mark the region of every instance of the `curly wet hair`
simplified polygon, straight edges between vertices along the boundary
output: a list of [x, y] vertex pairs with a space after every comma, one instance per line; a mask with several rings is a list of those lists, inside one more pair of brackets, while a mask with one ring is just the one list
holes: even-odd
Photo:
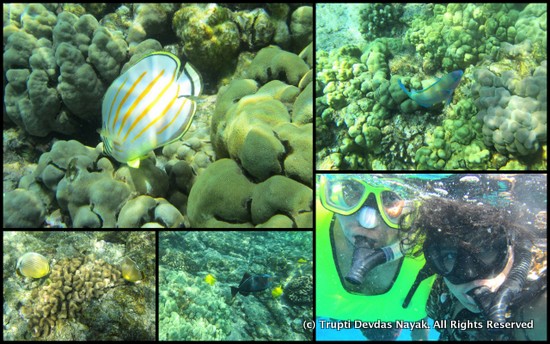
[[402, 251], [414, 257], [421, 256], [423, 249], [423, 245], [426, 239], [433, 240], [452, 240], [469, 251], [474, 253], [479, 252], [490, 247], [495, 240], [505, 235], [511, 243], [523, 242], [532, 240], [532, 236], [528, 230], [517, 223], [511, 211], [479, 203], [467, 203], [462, 201], [438, 198], [424, 200], [417, 210], [415, 218], [408, 226], [400, 231]]

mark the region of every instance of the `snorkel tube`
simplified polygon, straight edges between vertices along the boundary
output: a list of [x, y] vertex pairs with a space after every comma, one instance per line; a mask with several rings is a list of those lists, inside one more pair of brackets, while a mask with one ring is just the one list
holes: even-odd
[[[485, 286], [473, 289], [466, 294], [471, 296], [487, 319], [491, 320], [498, 323], [506, 323], [506, 313], [511, 304], [518, 300], [528, 274], [532, 258], [531, 250], [527, 247], [529, 242], [526, 240], [519, 245], [514, 247], [514, 262], [506, 279], [495, 293]], [[497, 330], [493, 332], [503, 332]]]
[[403, 256], [398, 243], [378, 249], [373, 249], [368, 247], [366, 238], [362, 236], [355, 236], [355, 249], [353, 255], [351, 268], [345, 278], [349, 283], [356, 285], [361, 285], [364, 281], [366, 274], [376, 267], [382, 264], [393, 261], [402, 257]]
[[496, 322], [501, 323], [506, 322], [505, 314], [509, 305], [522, 289], [527, 277], [532, 258], [532, 253], [528, 247], [527, 249], [528, 241], [524, 241], [521, 245], [514, 247], [514, 256], [517, 261], [512, 268], [508, 277], [500, 288], [495, 297], [491, 307], [487, 315], [488, 318]]

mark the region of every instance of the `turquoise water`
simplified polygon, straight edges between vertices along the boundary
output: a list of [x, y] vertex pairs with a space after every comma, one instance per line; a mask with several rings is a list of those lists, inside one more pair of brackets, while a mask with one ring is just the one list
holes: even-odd
[[[249, 232], [226, 231], [222, 232], [160, 232], [159, 281], [159, 340], [312, 340], [313, 333], [302, 330], [301, 321], [313, 318], [312, 304], [313, 300], [312, 265], [312, 232], [277, 231]], [[232, 297], [230, 288], [239, 286], [245, 272], [254, 275], [270, 275], [268, 288], [252, 292], [247, 296], [240, 293]], [[278, 286], [284, 291], [280, 296], [273, 292]]]

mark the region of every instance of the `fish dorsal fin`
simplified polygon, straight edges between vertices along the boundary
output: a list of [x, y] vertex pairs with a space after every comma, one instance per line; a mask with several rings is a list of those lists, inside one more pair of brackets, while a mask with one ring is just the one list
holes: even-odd
[[244, 274], [242, 279], [239, 285], [240, 286], [250, 278], [251, 276], [248, 272], [244, 272], [246, 273]]
[[178, 96], [199, 96], [202, 91], [202, 80], [200, 75], [198, 71], [189, 63], [185, 63], [178, 78], [177, 82], [180, 86], [180, 91]]

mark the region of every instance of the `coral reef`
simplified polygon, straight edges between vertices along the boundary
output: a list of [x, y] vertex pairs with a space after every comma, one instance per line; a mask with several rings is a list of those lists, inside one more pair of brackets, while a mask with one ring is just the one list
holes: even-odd
[[367, 41], [371, 40], [377, 37], [389, 36], [395, 36], [400, 29], [400, 25], [395, 25], [403, 15], [403, 4], [365, 4], [363, 8], [359, 11], [360, 21], [360, 31], [365, 37]]
[[285, 287], [285, 297], [289, 299], [291, 303], [299, 305], [300, 304], [305, 304], [312, 305], [313, 301], [313, 283], [312, 276], [302, 276], [292, 280]]
[[[3, 243], [4, 263], [4, 319], [6, 326], [4, 330], [4, 340], [30, 340], [34, 338], [41, 340], [151, 340], [155, 338], [156, 281], [155, 274], [155, 233], [134, 231], [92, 232], [41, 231], [37, 232], [5, 231]], [[23, 255], [22, 249], [39, 252], [52, 262], [50, 274], [40, 279], [18, 276], [14, 270], [16, 260]], [[146, 277], [137, 284], [125, 281], [121, 274], [122, 263], [126, 257], [132, 257], [143, 269]]]
[[539, 150], [541, 144], [547, 141], [547, 110], [546, 106], [547, 88], [547, 73], [546, 60], [531, 75], [521, 79], [514, 71], [505, 71], [500, 78], [485, 68], [477, 69], [474, 73], [474, 77], [477, 82], [472, 88], [472, 94], [475, 98], [476, 104], [479, 110], [477, 118], [483, 122], [483, 132], [485, 144], [489, 146], [494, 146], [497, 151], [503, 154], [514, 154], [522, 156], [531, 154]]
[[[228, 157], [238, 162], [220, 160], [209, 166], [198, 179], [189, 196], [189, 213], [191, 224], [198, 227], [227, 226], [252, 226], [311, 227], [311, 198], [307, 195], [311, 193], [312, 174], [310, 158], [312, 129], [310, 114], [313, 106], [305, 99], [311, 99], [312, 85], [309, 69], [303, 58], [312, 50], [306, 48], [301, 57], [271, 46], [260, 50], [246, 71], [246, 76], [257, 79], [236, 79], [220, 90], [212, 123], [211, 133], [212, 143], [218, 159]], [[270, 199], [263, 198], [267, 190]], [[286, 80], [288, 84], [272, 78]], [[265, 83], [261, 88], [257, 82]], [[292, 105], [292, 116], [288, 110]]]
[[[309, 261], [312, 257], [312, 234], [307, 232], [265, 231], [258, 232], [238, 231], [206, 232], [193, 231], [184, 232], [162, 231], [159, 238], [159, 340], [166, 340], [309, 340], [313, 337], [311, 331], [304, 331], [300, 324], [302, 319], [311, 315], [313, 290], [309, 289], [309, 303], [292, 303], [284, 295], [274, 299], [271, 292], [279, 285], [289, 284], [294, 280], [299, 280], [298, 284], [305, 286], [309, 280], [311, 289], [312, 273], [312, 264], [297, 264], [298, 257], [303, 257]], [[237, 286], [246, 271], [272, 275], [273, 281], [269, 289], [246, 296], [239, 295], [232, 299], [230, 286]], [[209, 276], [215, 276], [216, 281], [210, 284], [205, 280]]]
[[3, 198], [3, 212], [4, 210], [3, 225], [4, 228], [9, 228], [21, 226], [27, 228], [37, 228], [44, 222], [46, 211], [44, 204], [40, 200], [34, 193], [24, 189], [16, 189], [5, 194]]
[[[523, 169], [544, 169], [546, 164], [546, 99], [540, 96], [546, 92], [545, 68], [546, 64], [546, 5], [532, 4], [408, 4], [403, 6], [385, 5], [319, 5], [317, 23], [323, 28], [331, 23], [347, 28], [346, 38], [329, 50], [317, 50], [316, 114], [316, 165], [318, 169], [498, 169], [513, 166]], [[450, 105], [421, 108], [400, 89], [397, 80], [414, 89], [422, 89], [434, 83], [437, 78], [459, 69], [465, 72]], [[486, 85], [476, 76], [479, 68], [487, 68], [501, 80], [509, 96], [490, 94], [488, 88], [501, 86]], [[331, 32], [320, 31], [316, 39], [323, 47], [331, 38]], [[497, 106], [510, 109], [495, 115], [497, 98], [506, 103]], [[365, 36], [363, 41], [355, 39], [354, 30], [362, 29]], [[506, 128], [500, 128], [505, 118]], [[503, 129], [507, 138], [502, 138]]]
[[[193, 184], [215, 159], [231, 158], [238, 162], [243, 173], [256, 184], [279, 175], [311, 189], [311, 155], [313, 56], [313, 8], [299, 4], [95, 4], [6, 4], [4, 8], [4, 51], [5, 157], [5, 192], [14, 197], [5, 200], [4, 223], [6, 227], [69, 227], [92, 228], [121, 226], [164, 227], [190, 227], [190, 220], [187, 216], [188, 200]], [[196, 98], [197, 113], [185, 137], [150, 153], [139, 169], [133, 170], [104, 155], [96, 129], [101, 127], [101, 102], [110, 84], [144, 56], [155, 51], [167, 51], [195, 65], [204, 79], [205, 95]], [[252, 92], [239, 90], [242, 79], [255, 84]], [[265, 115], [261, 120], [254, 115], [265, 110], [278, 119], [272, 122]], [[237, 103], [215, 104], [221, 98]], [[312, 226], [300, 218], [299, 225]], [[275, 194], [273, 203], [281, 203]], [[277, 125], [274, 133], [269, 124]], [[231, 129], [224, 134], [227, 124]]]
[[[97, 114], [100, 110], [101, 99], [107, 86], [118, 74], [121, 66], [126, 58], [127, 44], [120, 34], [99, 25], [97, 19], [90, 15], [77, 16], [68, 12], [61, 12], [55, 20], [46, 19], [55, 17], [53, 13], [40, 4], [32, 4], [30, 8], [34, 18], [45, 18], [41, 21], [26, 20], [25, 16], [18, 17], [12, 14], [9, 18], [9, 25], [4, 27], [7, 43], [4, 49], [4, 67], [7, 81], [4, 98], [6, 112], [9, 118], [32, 135], [45, 136], [53, 131], [65, 134], [75, 134], [80, 126], [86, 123], [97, 123]], [[39, 37], [33, 36], [38, 31]]]
[[50, 284], [34, 290], [30, 297], [37, 301], [30, 307], [23, 307], [22, 312], [29, 321], [29, 325], [34, 336], [48, 336], [57, 323], [76, 317], [82, 308], [84, 303], [92, 299], [102, 296], [106, 288], [114, 287], [121, 283], [121, 272], [102, 260], [88, 260], [81, 258], [64, 258], [54, 265], [50, 277]]
[[206, 11], [203, 10], [201, 5], [188, 5], [183, 7], [174, 14], [173, 23], [173, 28], [175, 32], [182, 41], [184, 51], [194, 65], [200, 70], [210, 73], [218, 73], [225, 65], [222, 61], [234, 60], [237, 55], [240, 42], [239, 30], [237, 26], [231, 19], [232, 13], [229, 9], [213, 4], [207, 7]]

